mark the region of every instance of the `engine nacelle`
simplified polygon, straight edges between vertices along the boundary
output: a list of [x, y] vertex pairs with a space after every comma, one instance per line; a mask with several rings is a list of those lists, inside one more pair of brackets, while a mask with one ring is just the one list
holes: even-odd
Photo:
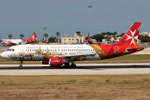
[[58, 66], [60, 66], [64, 64], [64, 58], [56, 57], [51, 57], [49, 60], [49, 65], [53, 67]]

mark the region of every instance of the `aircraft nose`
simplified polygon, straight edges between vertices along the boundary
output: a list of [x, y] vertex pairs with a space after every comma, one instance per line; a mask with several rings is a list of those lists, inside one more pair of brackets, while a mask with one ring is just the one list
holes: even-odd
[[8, 59], [9, 58], [6, 52], [4, 52], [1, 54], [1, 58], [2, 57], [6, 59]]

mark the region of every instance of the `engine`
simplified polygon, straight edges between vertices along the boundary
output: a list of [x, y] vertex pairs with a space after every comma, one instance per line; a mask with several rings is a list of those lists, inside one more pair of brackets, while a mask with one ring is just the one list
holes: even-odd
[[49, 62], [50, 66], [55, 67], [56, 66], [60, 66], [64, 64], [64, 58], [55, 57], [51, 57]]
[[56, 57], [52, 57], [50, 58], [48, 59], [50, 60], [44, 60], [43, 59], [42, 64], [48, 64], [53, 67], [58, 66], [60, 66], [64, 64], [64, 58]]

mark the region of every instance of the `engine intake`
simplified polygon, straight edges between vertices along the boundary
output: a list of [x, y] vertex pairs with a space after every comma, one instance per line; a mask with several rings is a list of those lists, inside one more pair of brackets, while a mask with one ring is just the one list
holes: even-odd
[[64, 64], [64, 58], [56, 57], [51, 57], [49, 60], [49, 65], [53, 67], [58, 66], [60, 66]]
[[44, 60], [43, 59], [42, 64], [48, 64], [53, 67], [58, 66], [60, 66], [64, 64], [64, 58], [56, 57], [50, 57], [49, 60]]

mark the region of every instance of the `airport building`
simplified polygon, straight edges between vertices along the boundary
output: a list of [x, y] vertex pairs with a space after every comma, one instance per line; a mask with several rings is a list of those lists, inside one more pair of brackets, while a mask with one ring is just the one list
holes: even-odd
[[150, 37], [150, 32], [141, 32], [140, 35], [146, 35]]
[[70, 37], [72, 36], [65, 36], [61, 38], [61, 43], [64, 44], [73, 44], [80, 43], [84, 43], [85, 39], [85, 36], [81, 34], [79, 33], [81, 32], [77, 32], [73, 35], [75, 36]]
[[121, 38], [121, 37], [116, 35], [114, 36], [105, 36], [103, 40], [102, 38], [102, 44], [110, 44], [117, 43]]

